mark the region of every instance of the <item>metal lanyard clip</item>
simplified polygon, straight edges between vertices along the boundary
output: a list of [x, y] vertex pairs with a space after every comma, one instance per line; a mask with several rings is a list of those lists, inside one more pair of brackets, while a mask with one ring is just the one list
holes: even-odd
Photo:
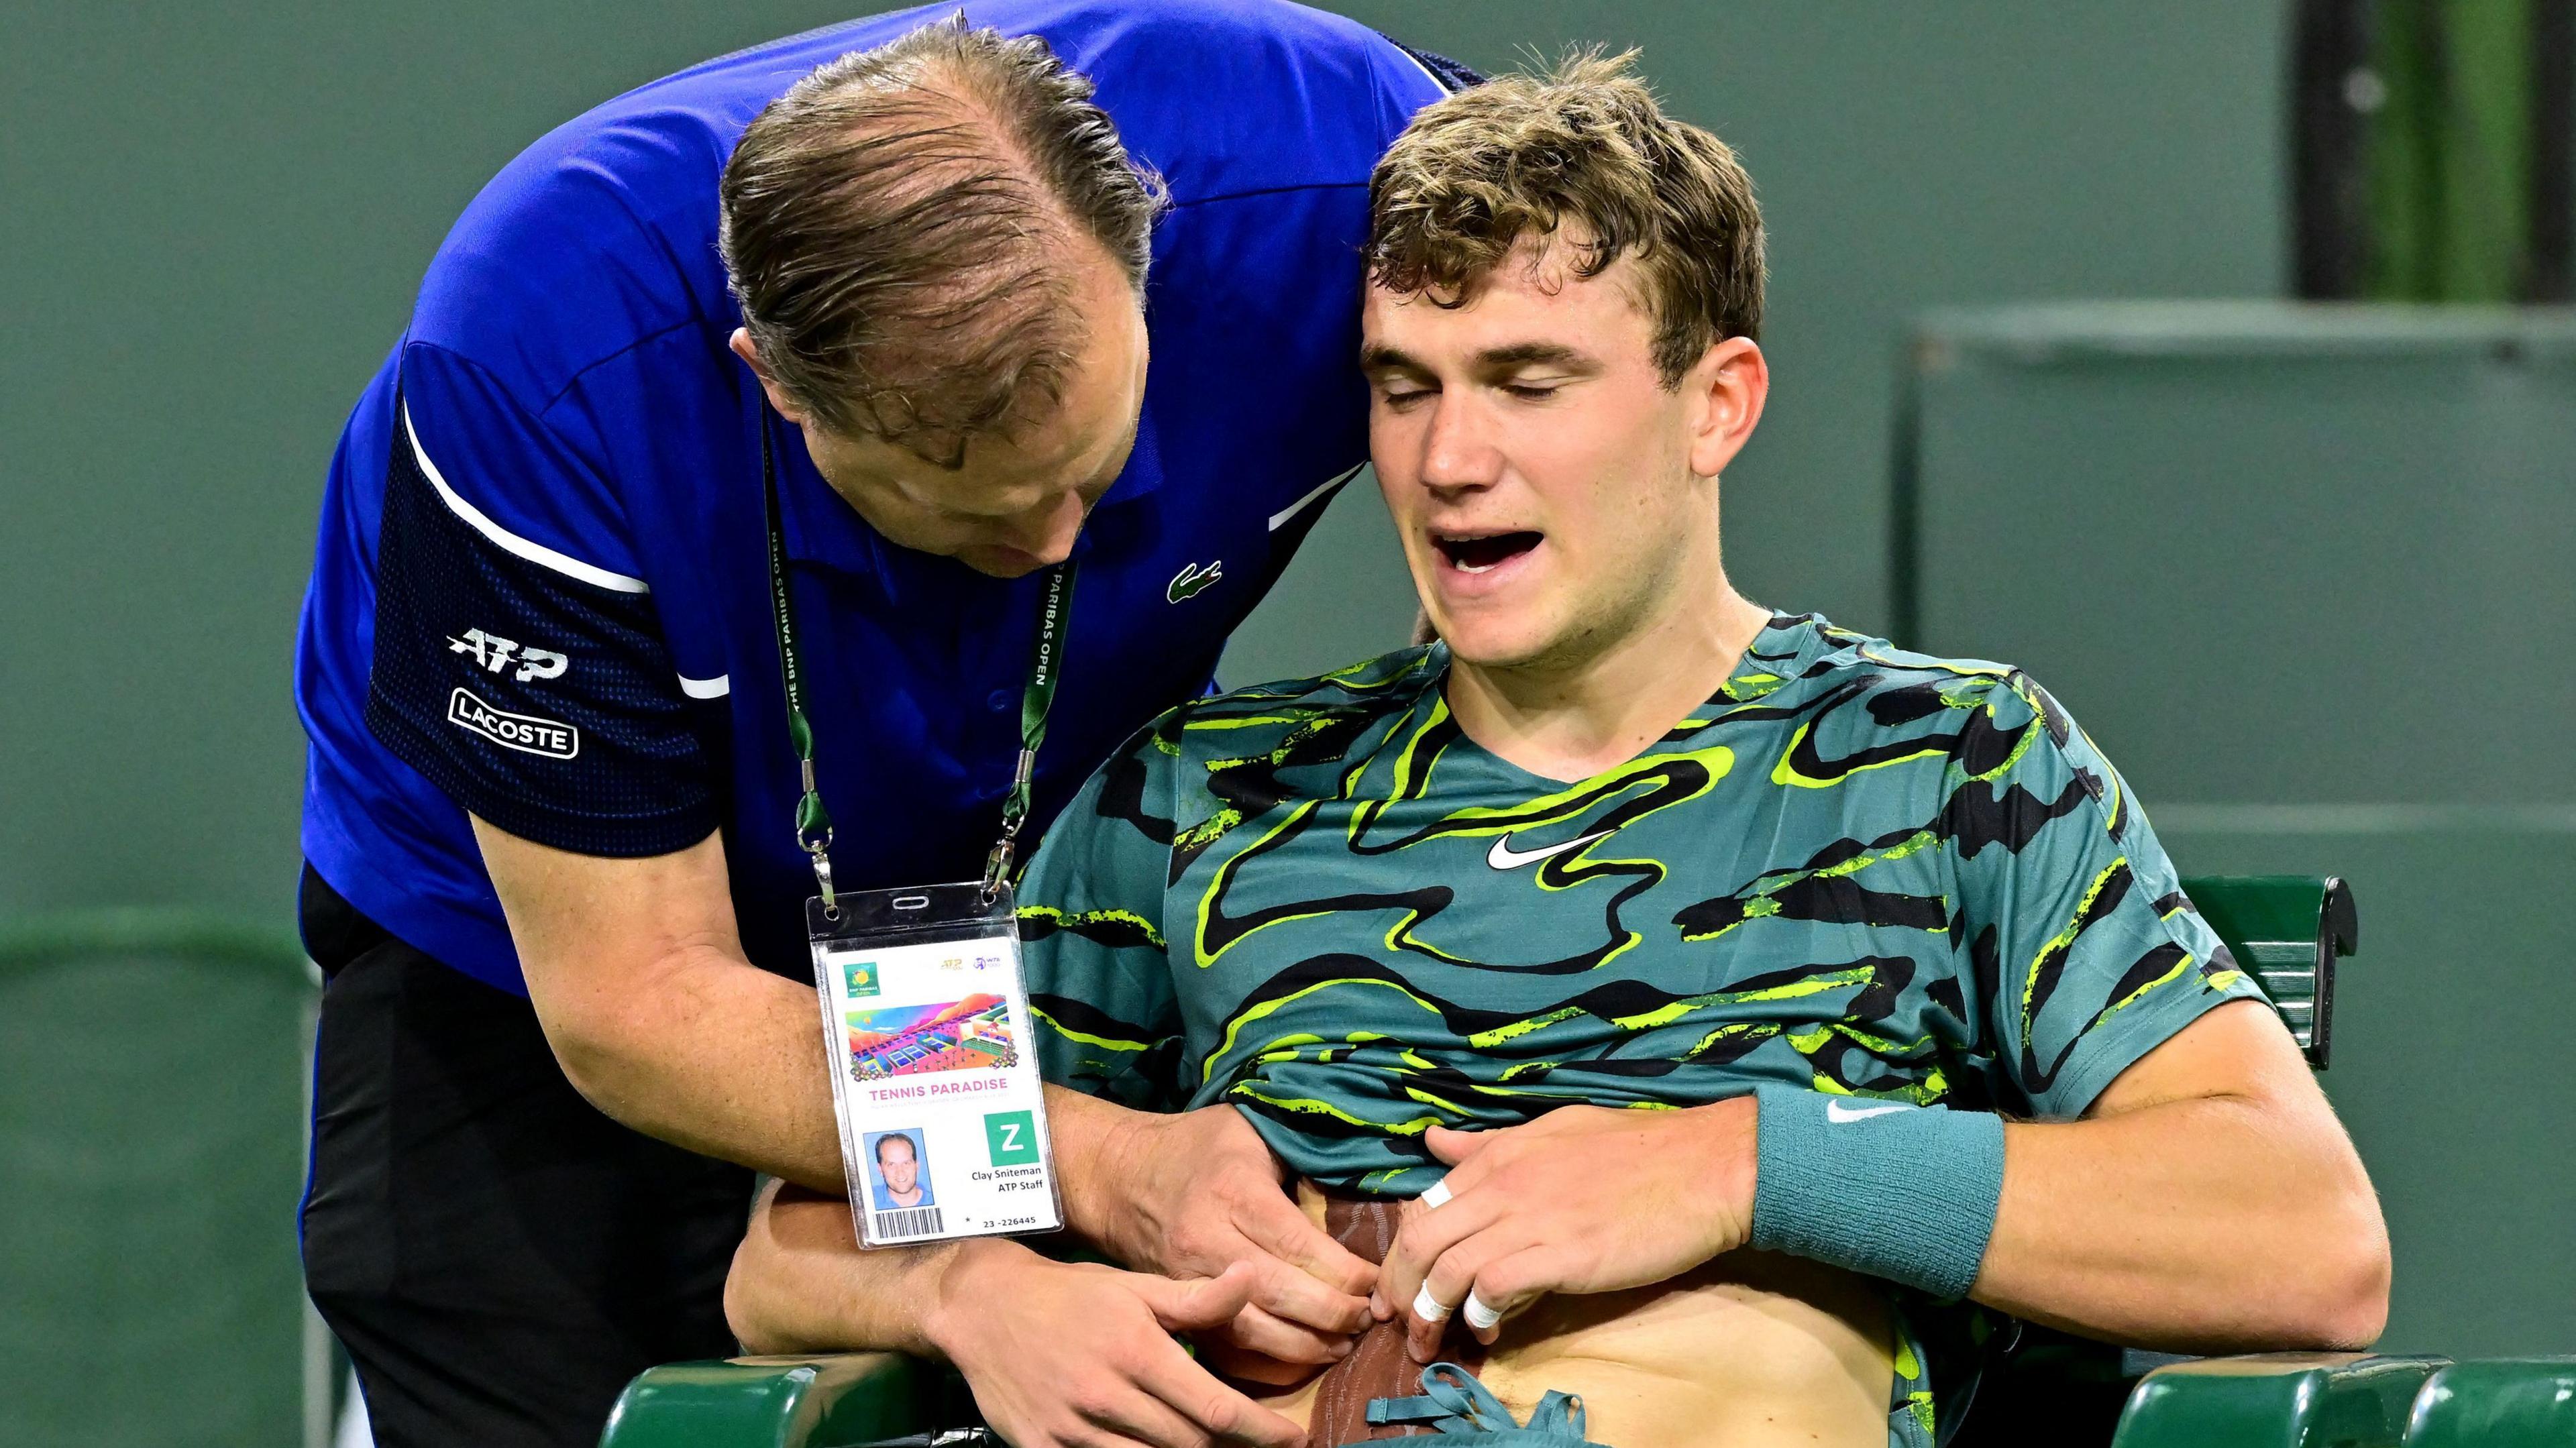
[[[828, 851], [834, 836], [834, 830], [815, 782], [814, 767], [809, 753], [800, 762], [804, 793], [799, 802], [796, 821], [798, 845], [809, 854], [826, 915], [837, 916], [834, 880]], [[810, 751], [810, 731], [797, 726], [793, 731], [800, 740], [808, 741], [802, 746]], [[801, 711], [791, 716], [792, 723], [801, 727], [803, 721]]]
[[982, 882], [982, 897], [988, 902], [997, 896], [1003, 882], [1008, 878], [1015, 854], [1015, 843], [1012, 836], [1007, 833], [995, 843], [988, 855]]
[[1008, 877], [1016, 853], [1016, 838], [1024, 826], [1037, 750], [1030, 744], [1019, 752], [1013, 785], [1005, 806], [1001, 835], [988, 856], [983, 881], [983, 897], [988, 902], [992, 900]]

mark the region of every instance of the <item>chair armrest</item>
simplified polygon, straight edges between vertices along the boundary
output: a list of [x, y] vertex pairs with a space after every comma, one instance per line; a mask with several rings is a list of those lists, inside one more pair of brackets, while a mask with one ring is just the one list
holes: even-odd
[[2404, 1442], [2407, 1448], [2559, 1448], [2576, 1442], [2576, 1358], [2465, 1361], [2438, 1370], [2418, 1393]]
[[2293, 1353], [2200, 1359], [2161, 1367], [2146, 1376], [2131, 1394], [2112, 1442], [2114, 1448], [2395, 1448], [2405, 1441], [2410, 1409], [2419, 1389], [2445, 1363], [2441, 1358]]
[[670, 1364], [649, 1369], [626, 1386], [609, 1418], [599, 1448], [840, 1448], [929, 1431], [937, 1413], [938, 1375], [931, 1365], [894, 1353], [853, 1353], [826, 1356], [758, 1357]]
[[2339, 959], [2358, 950], [2357, 915], [2348, 886], [2338, 877], [2286, 876], [2186, 877], [2183, 891], [2227, 947], [2240, 968], [2260, 986], [2315, 1069], [2322, 1071], [2329, 1065], [2336, 970]]

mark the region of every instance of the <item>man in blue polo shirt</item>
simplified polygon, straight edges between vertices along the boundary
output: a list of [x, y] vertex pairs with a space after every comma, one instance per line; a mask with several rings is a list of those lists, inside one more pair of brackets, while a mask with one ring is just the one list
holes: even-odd
[[[650, 1362], [729, 1350], [719, 1294], [755, 1169], [832, 1190], [842, 1175], [800, 925], [821, 866], [842, 890], [973, 877], [1012, 828], [1036, 832], [1123, 735], [1206, 684], [1221, 647], [1365, 449], [1365, 393], [1353, 369], [1368, 172], [1410, 114], [1464, 74], [1340, 19], [1272, 0], [1007, 0], [864, 19], [721, 58], [626, 94], [550, 133], [504, 169], [467, 210], [432, 263], [408, 330], [355, 409], [333, 463], [299, 640], [297, 702], [312, 740], [304, 828], [306, 941], [327, 972], [304, 1249], [311, 1293], [355, 1359], [383, 1443], [588, 1444], [622, 1382]], [[1175, 1222], [1153, 1269], [1223, 1278], [1154, 1308], [1276, 1355], [1317, 1354], [1364, 1309], [1367, 1268], [1280, 1212], [1276, 1189], [1116, 1206]], [[1030, 682], [1042, 611], [1064, 624], [1051, 712]], [[1255, 1180], [1271, 1168], [1247, 1129], [1194, 1150]]]

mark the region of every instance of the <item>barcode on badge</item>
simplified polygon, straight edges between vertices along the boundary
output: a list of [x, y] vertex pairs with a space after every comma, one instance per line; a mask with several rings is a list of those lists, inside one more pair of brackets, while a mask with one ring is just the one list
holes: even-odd
[[881, 1239], [898, 1239], [937, 1234], [943, 1230], [942, 1211], [937, 1206], [874, 1212], [875, 1236]]

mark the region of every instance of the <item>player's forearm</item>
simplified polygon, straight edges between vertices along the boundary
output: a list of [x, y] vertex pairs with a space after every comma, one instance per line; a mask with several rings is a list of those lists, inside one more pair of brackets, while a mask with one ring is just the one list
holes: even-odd
[[935, 1350], [928, 1324], [945, 1267], [960, 1243], [863, 1251], [856, 1247], [848, 1200], [838, 1192], [815, 1194], [789, 1184], [771, 1184], [756, 1208], [725, 1285], [725, 1307], [729, 1324], [745, 1348], [758, 1354], [877, 1349], [931, 1355]]
[[2120, 1342], [2176, 1350], [2366, 1346], [2385, 1320], [2389, 1261], [2384, 1225], [2363, 1168], [2321, 1098], [2309, 1103], [2212, 1095], [2072, 1123], [2008, 1125], [2004, 1186], [1997, 1221], [1972, 1294], [1977, 1300], [2029, 1319]]
[[843, 1190], [843, 1170], [816, 997], [812, 988], [760, 970], [734, 954], [710, 946], [690, 949], [633, 972], [611, 1001], [539, 1003], [549, 1039], [569, 1079], [594, 1105], [629, 1127], [696, 1152], [738, 1163], [831, 1194]]

